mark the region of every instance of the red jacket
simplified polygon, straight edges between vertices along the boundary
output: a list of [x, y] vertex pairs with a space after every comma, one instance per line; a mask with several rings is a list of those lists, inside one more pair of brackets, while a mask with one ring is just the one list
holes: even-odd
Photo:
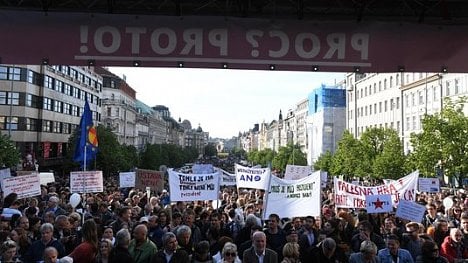
[[[450, 236], [446, 236], [441, 246], [440, 252], [441, 256], [443, 256], [448, 259], [449, 263], [453, 263], [457, 256], [456, 248], [455, 243], [451, 238]], [[463, 241], [461, 241], [459, 245], [461, 248], [462, 257], [460, 257], [464, 259], [468, 258], [468, 247], [464, 247]]]

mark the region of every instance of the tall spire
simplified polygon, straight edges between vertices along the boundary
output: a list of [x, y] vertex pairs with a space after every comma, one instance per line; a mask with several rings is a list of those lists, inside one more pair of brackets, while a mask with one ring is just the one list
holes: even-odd
[[280, 109], [279, 116], [279, 117], [280, 122], [283, 118], [282, 117], [282, 112]]

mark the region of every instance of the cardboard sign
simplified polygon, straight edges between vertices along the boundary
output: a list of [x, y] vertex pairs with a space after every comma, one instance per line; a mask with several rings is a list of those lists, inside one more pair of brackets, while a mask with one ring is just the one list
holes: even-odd
[[141, 190], [145, 190], [147, 188], [145, 187], [150, 187], [152, 191], [161, 192], [164, 188], [164, 175], [161, 171], [149, 170], [138, 169], [136, 172], [135, 185], [135, 187]]
[[103, 192], [103, 178], [102, 171], [81, 171], [77, 172], [70, 172], [70, 191], [73, 193], [90, 193]]
[[235, 164], [236, 183], [238, 188], [245, 188], [260, 189], [267, 190], [271, 174], [270, 168], [251, 168], [239, 165], [240, 164]]
[[38, 174], [34, 173], [34, 174], [25, 175], [21, 176], [11, 177], [4, 179], [2, 183], [2, 189], [5, 196], [13, 192], [18, 194], [18, 198], [24, 198], [36, 196], [41, 194], [40, 181]]
[[416, 222], [421, 223], [426, 210], [425, 206], [414, 202], [403, 200], [401, 200], [399, 204], [396, 212], [396, 216], [404, 219]]
[[419, 186], [419, 191], [422, 192], [436, 193], [440, 192], [440, 180], [437, 178], [419, 178], [418, 184]]
[[54, 183], [55, 181], [54, 173], [40, 173], [39, 176], [40, 180], [40, 184], [43, 185], [47, 185], [49, 183]]
[[169, 175], [170, 197], [171, 201], [185, 201], [208, 200], [218, 200], [219, 184], [219, 179], [220, 173], [204, 174], [187, 174], [175, 172], [174, 170], [170, 170]]
[[135, 187], [136, 176], [135, 172], [120, 172], [119, 175], [119, 186], [120, 188]]
[[388, 195], [370, 195], [366, 196], [366, 209], [368, 213], [381, 213], [392, 212], [393, 210], [391, 195], [387, 194]]

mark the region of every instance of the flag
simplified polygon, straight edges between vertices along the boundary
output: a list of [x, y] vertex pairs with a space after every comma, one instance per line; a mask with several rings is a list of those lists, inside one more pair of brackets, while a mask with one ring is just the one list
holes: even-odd
[[[81, 119], [79, 128], [80, 130], [79, 136], [77, 139], [77, 143], [75, 148], [74, 161], [79, 162], [83, 168], [86, 165], [84, 164], [88, 162], [94, 159], [98, 150], [98, 145], [97, 132], [96, 128], [93, 124], [92, 118], [92, 114], [87, 100], [85, 101], [84, 110]], [[86, 162], [85, 161], [85, 154], [86, 156]]]

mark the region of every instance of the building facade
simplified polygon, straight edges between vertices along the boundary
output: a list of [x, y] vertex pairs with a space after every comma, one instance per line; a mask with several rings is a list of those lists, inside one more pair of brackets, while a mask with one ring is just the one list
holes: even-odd
[[[88, 100], [95, 126], [101, 121], [101, 109], [102, 79], [100, 75], [95, 72], [93, 67], [82, 67], [39, 65], [0, 65], [0, 128], [2, 134], [8, 134], [17, 147], [22, 156], [23, 160], [29, 155], [43, 169], [50, 169], [61, 164], [67, 154], [69, 137], [77, 129], [84, 108], [85, 100]], [[21, 169], [31, 169], [31, 167], [17, 167]]]

